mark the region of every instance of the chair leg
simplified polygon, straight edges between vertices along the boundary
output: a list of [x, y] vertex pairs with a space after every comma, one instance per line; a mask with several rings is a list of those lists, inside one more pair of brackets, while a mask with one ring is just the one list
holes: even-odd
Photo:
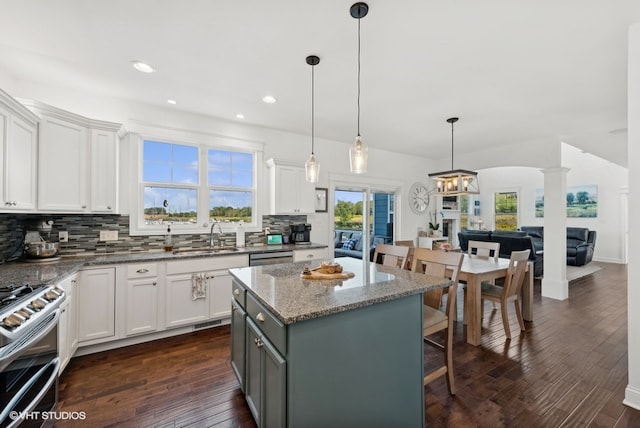
[[455, 387], [453, 371], [453, 354], [452, 350], [453, 336], [453, 328], [447, 328], [446, 341], [444, 349], [445, 357], [445, 362], [447, 370], [447, 374], [446, 378], [449, 391], [451, 395], [455, 395]]
[[503, 301], [501, 304], [502, 319], [507, 339], [511, 339], [511, 335], [510, 331], [508, 313], [508, 309], [506, 304], [507, 303]]
[[525, 330], [524, 320], [523, 318], [519, 300], [517, 299], [513, 301], [514, 303], [516, 313], [519, 325], [522, 332], [526, 331]]

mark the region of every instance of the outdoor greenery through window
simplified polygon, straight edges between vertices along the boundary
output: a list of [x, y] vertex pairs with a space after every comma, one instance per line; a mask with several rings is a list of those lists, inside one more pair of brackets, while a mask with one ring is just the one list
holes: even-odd
[[[146, 140], [143, 142], [142, 159], [142, 176], [144, 196], [144, 225], [172, 224], [177, 225], [191, 225], [209, 223], [215, 219], [224, 223], [232, 223], [240, 221], [252, 223], [254, 199], [254, 153], [200, 147], [196, 145], [178, 144]], [[200, 174], [207, 174], [205, 178]]]
[[518, 212], [518, 197], [517, 192], [501, 192], [499, 193], [495, 193], [495, 230], [515, 231], [518, 227], [518, 220], [517, 216]]

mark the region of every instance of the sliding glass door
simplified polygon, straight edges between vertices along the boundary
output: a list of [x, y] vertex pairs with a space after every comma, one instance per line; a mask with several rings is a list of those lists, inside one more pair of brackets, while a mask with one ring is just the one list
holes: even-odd
[[347, 257], [362, 258], [364, 253], [369, 260], [377, 243], [393, 243], [394, 225], [395, 195], [392, 193], [364, 188], [357, 189], [344, 187], [336, 187], [334, 193], [334, 237], [335, 257]]

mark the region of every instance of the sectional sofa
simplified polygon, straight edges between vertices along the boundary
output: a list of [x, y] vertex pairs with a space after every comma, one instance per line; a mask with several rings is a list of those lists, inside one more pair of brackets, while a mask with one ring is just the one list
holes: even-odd
[[[363, 235], [361, 231], [347, 230], [336, 230], [334, 240], [334, 251], [335, 257], [349, 257], [362, 259], [363, 247], [363, 243], [362, 239]], [[369, 260], [372, 259], [375, 247], [378, 243], [384, 243], [384, 238], [379, 236], [372, 236], [370, 240], [369, 256]]]
[[[566, 232], [566, 242], [567, 252], [566, 261], [567, 265], [582, 266], [592, 261], [595, 247], [597, 232], [587, 228], [571, 227], [567, 227]], [[541, 226], [522, 226], [520, 229], [531, 236], [535, 247], [541, 249], [543, 248], [543, 240], [544, 228]]]

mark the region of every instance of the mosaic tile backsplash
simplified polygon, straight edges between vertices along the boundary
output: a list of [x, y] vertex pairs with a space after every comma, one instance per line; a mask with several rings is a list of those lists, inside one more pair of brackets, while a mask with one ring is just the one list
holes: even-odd
[[[34, 230], [39, 222], [53, 220], [53, 225], [49, 236], [44, 236], [45, 240], [58, 241], [58, 231], [65, 230], [69, 235], [69, 242], [60, 244], [60, 255], [101, 254], [119, 252], [163, 251], [164, 235], [144, 236], [129, 236], [129, 217], [118, 215], [77, 214], [57, 215], [31, 214], [0, 214], [0, 262], [11, 260], [22, 256], [25, 231]], [[305, 215], [295, 216], [262, 216], [262, 229], [269, 227], [272, 233], [289, 234], [291, 224], [306, 223], [307, 219]], [[204, 247], [209, 245], [209, 232], [203, 234], [181, 235], [172, 235], [172, 242], [175, 247]], [[261, 232], [245, 232], [245, 244], [250, 245], [265, 242], [265, 235]], [[99, 242], [100, 230], [118, 230], [118, 241]], [[221, 244], [227, 246], [235, 245], [236, 233], [226, 233], [221, 236]]]

